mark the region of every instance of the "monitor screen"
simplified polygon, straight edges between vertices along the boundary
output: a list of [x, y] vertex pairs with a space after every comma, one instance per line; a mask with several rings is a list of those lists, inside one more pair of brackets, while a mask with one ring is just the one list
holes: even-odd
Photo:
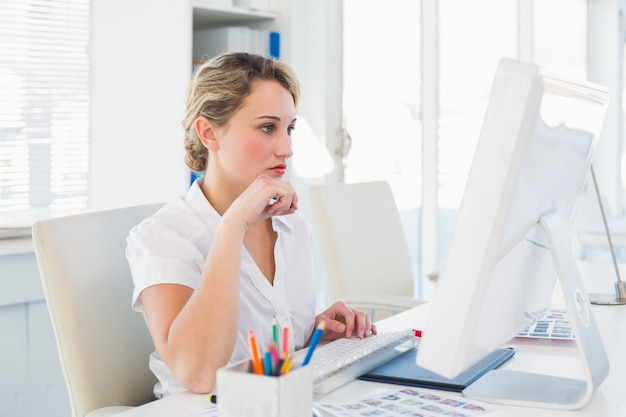
[[[586, 303], [579, 285], [580, 276], [571, 271], [573, 245], [570, 236], [578, 201], [584, 187], [599, 133], [603, 123], [608, 95], [604, 88], [587, 82], [574, 82], [550, 75], [535, 65], [503, 58], [498, 65], [480, 135], [446, 261], [417, 356], [418, 365], [449, 378], [454, 377], [505, 343], [548, 310], [558, 277], [573, 278], [572, 291], [576, 303]], [[561, 260], [566, 266], [558, 266]]]

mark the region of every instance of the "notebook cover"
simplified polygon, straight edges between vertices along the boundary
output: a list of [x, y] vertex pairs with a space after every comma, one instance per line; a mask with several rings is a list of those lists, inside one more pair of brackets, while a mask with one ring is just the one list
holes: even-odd
[[498, 349], [453, 379], [449, 379], [427, 370], [417, 365], [416, 360], [417, 348], [412, 348], [388, 362], [359, 377], [359, 379], [371, 381], [451, 391], [460, 392], [487, 372], [496, 368], [513, 356], [515, 352], [513, 349]]

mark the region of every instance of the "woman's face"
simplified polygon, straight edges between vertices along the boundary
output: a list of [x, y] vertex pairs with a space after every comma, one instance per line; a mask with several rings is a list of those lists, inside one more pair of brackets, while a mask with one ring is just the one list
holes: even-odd
[[287, 159], [292, 156], [291, 133], [294, 128], [296, 119], [293, 99], [289, 91], [277, 82], [264, 80], [254, 82], [249, 96], [245, 98], [242, 106], [233, 115], [225, 126], [217, 130], [218, 146], [218, 151], [216, 155], [219, 165], [228, 178], [242, 187], [246, 187], [251, 183], [261, 174], [265, 174], [275, 178], [282, 178], [287, 168]]

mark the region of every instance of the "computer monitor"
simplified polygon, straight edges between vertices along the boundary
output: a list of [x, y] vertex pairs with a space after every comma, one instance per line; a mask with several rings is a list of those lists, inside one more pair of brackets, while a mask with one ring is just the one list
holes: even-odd
[[564, 293], [564, 299], [573, 325], [585, 375], [583, 381], [497, 369], [490, 372], [466, 390], [464, 395], [500, 403], [570, 409], [582, 407], [608, 372], [608, 362], [582, 282], [574, 256], [571, 235], [578, 201], [584, 187], [599, 133], [603, 123], [608, 97], [606, 89], [588, 82], [574, 82], [550, 75], [537, 65], [502, 58], [498, 65], [480, 135], [448, 253], [417, 355], [417, 364], [451, 379], [508, 341], [548, 310], [558, 278]]

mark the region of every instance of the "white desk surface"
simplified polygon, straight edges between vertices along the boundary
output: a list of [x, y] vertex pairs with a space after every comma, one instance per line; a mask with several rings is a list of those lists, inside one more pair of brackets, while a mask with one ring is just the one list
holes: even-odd
[[[552, 416], [621, 417], [626, 416], [626, 306], [594, 306], [593, 311], [601, 333], [610, 363], [609, 375], [599, 387], [588, 404], [579, 410], [571, 411], [543, 409], [500, 405], [486, 415], [490, 417], [543, 417]], [[502, 366], [503, 368], [581, 378], [580, 361], [576, 347], [572, 341], [552, 341], [531, 339], [525, 340], [515, 339], [506, 346], [514, 346], [517, 351], [515, 356]], [[207, 403], [207, 395], [184, 393], [165, 398], [119, 414], [115, 417], [197, 417], [201, 415], [189, 409], [190, 405]], [[357, 380], [323, 397], [328, 400], [345, 400], [366, 397], [383, 391], [398, 390], [401, 386]], [[408, 311], [378, 322], [377, 326], [380, 331], [408, 328], [423, 328], [428, 314], [429, 304], [424, 304]]]

